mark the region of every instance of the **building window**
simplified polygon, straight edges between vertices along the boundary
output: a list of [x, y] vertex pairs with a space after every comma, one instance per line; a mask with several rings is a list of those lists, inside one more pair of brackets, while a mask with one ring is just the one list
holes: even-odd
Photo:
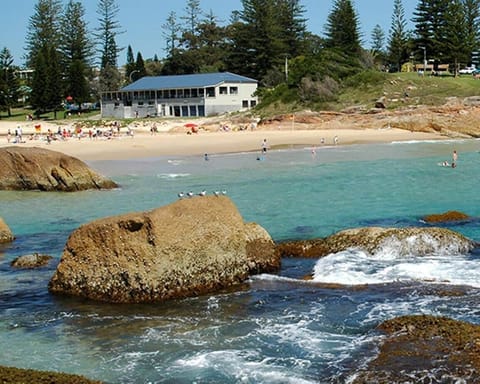
[[203, 105], [198, 105], [198, 116], [202, 116], [201, 117], [205, 116], [205, 109]]
[[251, 100], [250, 103], [250, 107], [252, 108], [256, 106], [256, 100]]
[[184, 96], [185, 98], [189, 98], [191, 97], [190, 94], [190, 89], [185, 89], [184, 92]]
[[190, 116], [197, 116], [197, 112], [196, 107], [195, 105], [192, 105], [189, 107], [190, 111]]
[[249, 104], [248, 100], [243, 100], [242, 103], [242, 107], [244, 108], [248, 108]]
[[180, 111], [181, 113], [180, 106], [174, 106], [174, 115], [175, 117], [179, 117], [181, 116]]
[[220, 87], [219, 90], [219, 94], [222, 95], [226, 95], [227, 93], [227, 87]]
[[235, 95], [239, 94], [238, 93], [238, 87], [230, 87], [230, 94]]
[[188, 116], [188, 110], [189, 112], [188, 106], [182, 106], [181, 108], [182, 116], [184, 117]]
[[198, 89], [191, 89], [191, 97], [194, 98], [198, 97]]
[[206, 88], [206, 97], [215, 97], [215, 88], [213, 87], [210, 87]]

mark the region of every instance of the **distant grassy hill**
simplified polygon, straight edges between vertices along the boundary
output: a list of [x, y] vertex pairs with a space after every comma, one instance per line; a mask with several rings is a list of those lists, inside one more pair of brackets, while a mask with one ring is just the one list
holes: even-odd
[[[471, 75], [467, 75], [455, 77], [451, 76], [422, 76], [415, 73], [385, 73], [369, 71], [359, 74], [345, 81], [335, 100], [321, 103], [302, 103], [292, 94], [286, 99], [284, 93], [277, 98], [270, 97], [265, 104], [259, 105], [259, 111], [262, 116], [266, 116], [283, 112], [288, 113], [308, 109], [316, 111], [325, 110], [339, 111], [356, 107], [372, 108], [379, 99], [384, 98], [388, 101], [385, 105], [387, 109], [393, 109], [407, 105], [415, 105], [438, 106], [443, 105], [451, 97], [461, 98], [480, 95], [480, 80], [476, 79]], [[282, 101], [289, 98], [288, 102]]]

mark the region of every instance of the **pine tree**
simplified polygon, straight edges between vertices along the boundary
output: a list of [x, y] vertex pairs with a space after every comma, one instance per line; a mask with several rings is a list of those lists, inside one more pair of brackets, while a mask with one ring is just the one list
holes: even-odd
[[371, 34], [371, 47], [372, 51], [376, 53], [376, 54], [381, 53], [384, 51], [385, 38], [385, 34], [383, 30], [379, 24], [376, 24]]
[[439, 56], [443, 62], [449, 62], [453, 64], [455, 74], [456, 73], [461, 62], [465, 63], [468, 62], [471, 51], [471, 46], [466, 38], [468, 36], [467, 27], [467, 22], [464, 5], [462, 0], [451, 0], [447, 7], [444, 19], [444, 31], [439, 45], [441, 48], [441, 53]]
[[61, 109], [62, 95], [62, 88], [59, 79], [61, 73], [59, 55], [54, 47], [45, 47], [37, 53], [34, 65], [35, 70], [33, 74], [32, 85], [32, 94], [30, 100], [33, 108], [37, 111], [34, 113], [38, 116], [44, 112], [53, 111], [56, 119], [56, 112]]
[[[466, 42], [466, 48], [470, 56], [469, 63], [471, 59], [471, 61], [478, 66], [480, 63], [478, 60], [480, 59], [479, 55], [480, 47], [480, 0], [463, 0], [464, 5], [465, 25], [465, 36], [463, 36]], [[477, 55], [471, 55], [475, 52], [477, 52]]]
[[200, 7], [200, 0], [188, 0], [185, 10], [186, 15], [180, 18], [185, 21], [186, 25], [184, 32], [184, 36], [189, 36], [190, 43], [189, 46], [191, 48], [196, 48], [196, 43], [195, 39], [197, 32], [197, 27], [199, 23], [200, 17], [202, 15], [202, 11]]
[[442, 46], [445, 35], [445, 20], [446, 14], [450, 0], [419, 0], [412, 19], [415, 25], [415, 42], [417, 46], [425, 47], [429, 59], [440, 60], [440, 58], [443, 53], [443, 48]]
[[177, 45], [180, 39], [179, 34], [181, 30], [180, 26], [177, 22], [177, 18], [176, 14], [173, 10], [168, 16], [165, 23], [162, 25], [163, 33], [164, 37], [166, 41], [166, 47], [167, 57], [173, 57], [177, 49]]
[[60, 105], [63, 96], [62, 81], [62, 72], [60, 69], [60, 63], [63, 59], [61, 54], [56, 50], [60, 45], [61, 27], [60, 29], [61, 3], [57, 0], [39, 0], [35, 7], [35, 14], [30, 18], [29, 29], [27, 36], [27, 45], [28, 49], [27, 58], [27, 64], [34, 69], [32, 84], [31, 101], [32, 106], [37, 109], [37, 114], [52, 110], [56, 113]]
[[144, 61], [142, 56], [140, 52], [138, 52], [135, 64], [135, 70], [137, 71], [135, 74], [135, 78], [138, 79], [143, 77], [147, 75], [147, 74]]
[[358, 16], [355, 11], [351, 0], [335, 0], [332, 11], [327, 17], [326, 36], [326, 44], [327, 48], [333, 48], [342, 52], [349, 57], [358, 57], [361, 50]]
[[19, 95], [19, 82], [15, 74], [14, 58], [5, 46], [0, 53], [0, 110], [6, 110], [10, 118], [11, 114], [11, 108], [17, 103]]
[[235, 14], [235, 18], [228, 29], [228, 36], [230, 43], [226, 60], [229, 69], [260, 80], [272, 69], [283, 68], [286, 57], [294, 57], [304, 50], [305, 25], [302, 15], [304, 11], [297, 0], [242, 0], [243, 9]]
[[405, 12], [403, 7], [402, 0], [394, 0], [394, 5], [388, 43], [388, 51], [390, 59], [395, 65], [397, 71], [401, 71], [402, 63], [406, 61], [409, 57], [407, 48], [408, 44], [408, 37], [406, 29], [407, 23], [405, 17]]
[[135, 62], [133, 50], [130, 44], [127, 48], [126, 62], [125, 69], [125, 80], [130, 82], [130, 77], [133, 73], [135, 69]]
[[80, 1], [69, 0], [66, 6], [61, 25], [61, 42], [60, 49], [62, 53], [65, 89], [64, 90], [65, 96], [72, 96], [77, 104], [88, 101], [90, 97], [90, 91], [87, 78], [93, 56], [93, 43], [90, 39], [86, 23], [84, 19], [85, 13], [83, 6]]
[[26, 48], [27, 52], [26, 57], [26, 63], [27, 67], [33, 67], [33, 65], [36, 61], [36, 56], [38, 52], [48, 46], [58, 47], [60, 43], [60, 16], [62, 12], [62, 5], [60, 0], [38, 0], [38, 2], [34, 8], [34, 14], [30, 17], [27, 31], [26, 42]]
[[99, 0], [97, 11], [99, 24], [94, 35], [100, 48], [100, 62], [99, 91], [109, 91], [118, 89], [121, 83], [121, 77], [117, 68], [117, 62], [119, 53], [121, 49], [117, 46], [116, 39], [120, 29], [120, 24], [116, 19], [119, 9], [114, 0]]

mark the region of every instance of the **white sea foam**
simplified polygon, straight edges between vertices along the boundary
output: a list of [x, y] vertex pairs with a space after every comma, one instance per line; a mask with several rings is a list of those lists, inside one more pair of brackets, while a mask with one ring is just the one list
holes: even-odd
[[388, 249], [371, 256], [363, 251], [350, 249], [319, 259], [314, 268], [314, 275], [313, 282], [332, 283], [351, 285], [378, 284], [402, 281], [416, 281], [457, 285], [466, 285], [476, 287], [480, 287], [478, 276], [480, 272], [480, 261], [460, 255], [453, 257], [449, 254], [417, 257], [411, 256], [397, 257], [397, 254]]
[[316, 383], [316, 381], [307, 380], [299, 377], [286, 367], [275, 365], [274, 359], [261, 356], [257, 351], [247, 350], [222, 350], [224, 351], [201, 352], [187, 358], [177, 360], [174, 365], [169, 370], [175, 369], [175, 366], [183, 371], [187, 368], [196, 369], [213, 369], [225, 376], [234, 378], [235, 382], [244, 383], [254, 382], [273, 383], [286, 383], [305, 384]]
[[167, 179], [172, 179], [186, 177], [190, 176], [190, 174], [188, 173], [164, 173], [156, 175], [158, 178]]

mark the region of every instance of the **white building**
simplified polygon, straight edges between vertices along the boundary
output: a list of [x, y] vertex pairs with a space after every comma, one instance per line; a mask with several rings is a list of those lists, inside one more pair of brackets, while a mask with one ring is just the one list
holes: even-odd
[[156, 116], [167, 117], [185, 117], [208, 116], [249, 109], [256, 106], [257, 100], [255, 93], [257, 89], [257, 81], [253, 79], [227, 72], [220, 73], [209, 73], [167, 76], [144, 77], [128, 85], [117, 91], [102, 93], [101, 107], [102, 117], [123, 118]]

